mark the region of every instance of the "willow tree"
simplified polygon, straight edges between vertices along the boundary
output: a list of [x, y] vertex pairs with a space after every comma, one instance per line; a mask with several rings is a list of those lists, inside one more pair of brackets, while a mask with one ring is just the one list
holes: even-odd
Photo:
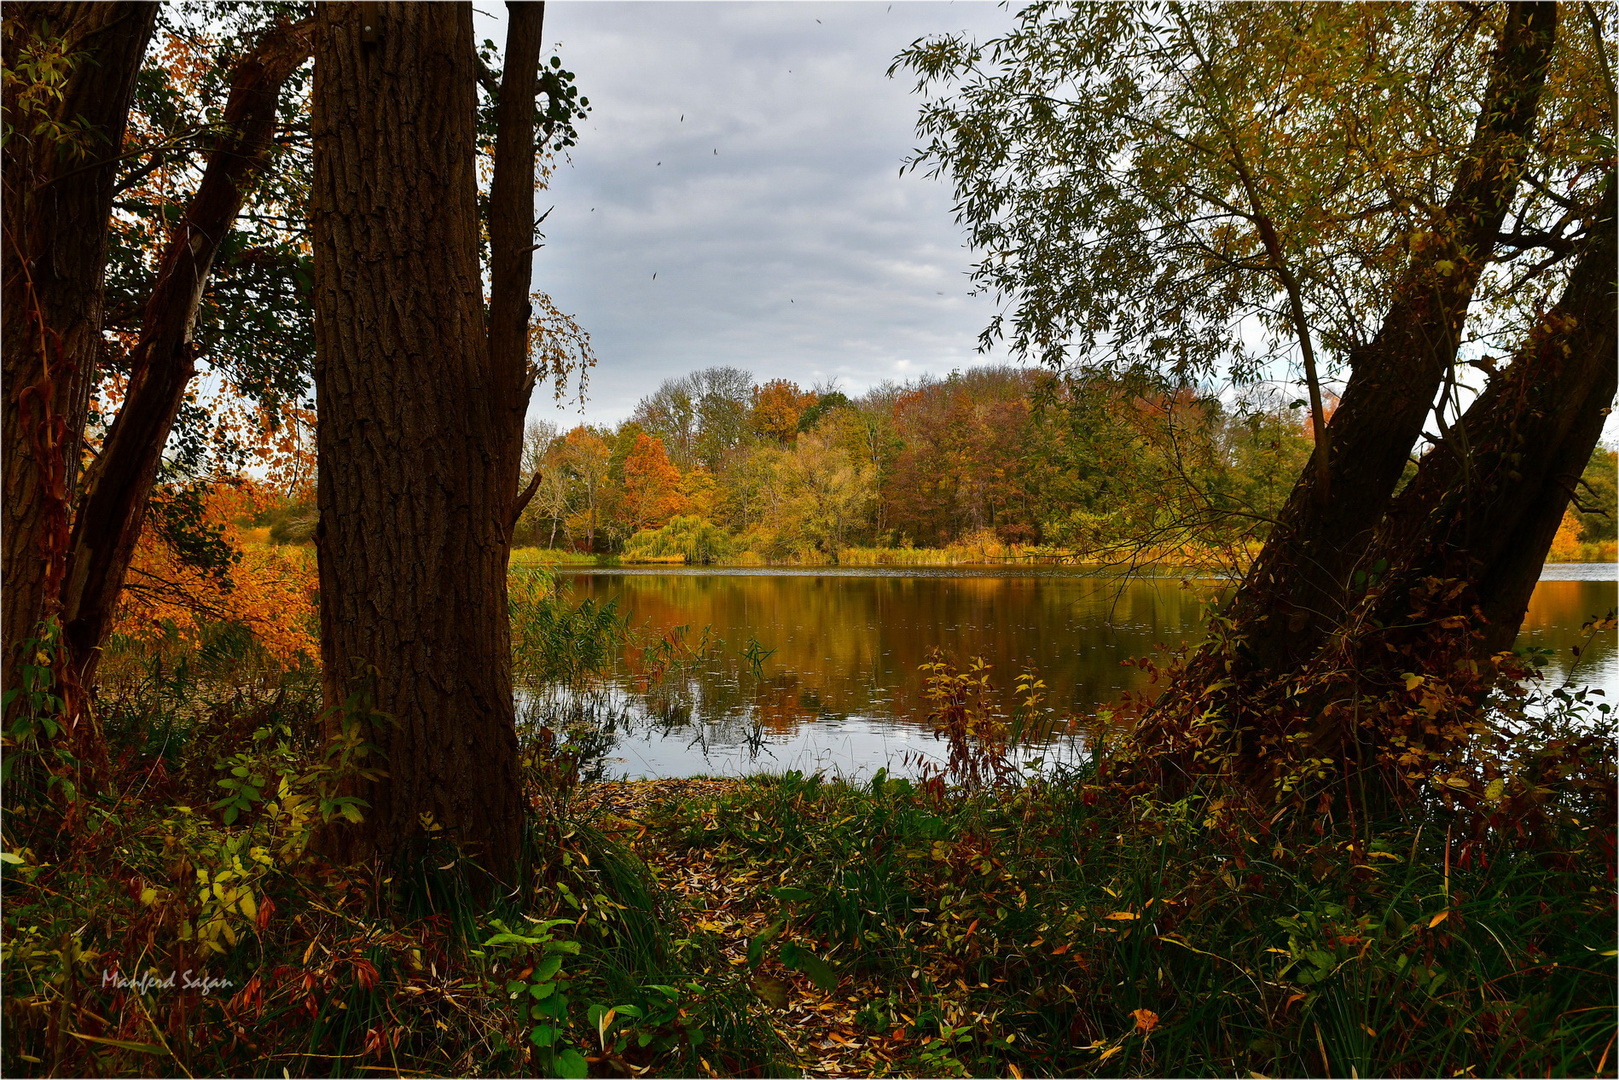
[[[950, 176], [980, 261], [975, 280], [1008, 303], [982, 336], [1058, 368], [1147, 371], [1171, 382], [1292, 377], [1313, 420], [1314, 452], [1208, 645], [1186, 666], [1146, 722], [1146, 739], [1182, 769], [1202, 755], [1243, 762], [1245, 775], [1270, 780], [1309, 761], [1349, 760], [1392, 776], [1409, 761], [1410, 731], [1331, 704], [1375, 696], [1395, 703], [1416, 667], [1455, 682], [1440, 706], [1459, 726], [1435, 743], [1465, 741], [1466, 719], [1489, 685], [1490, 652], [1511, 643], [1547, 548], [1613, 399], [1612, 10], [1583, 5], [1562, 25], [1557, 5], [1039, 5], [1024, 9], [1010, 35], [980, 45], [958, 37], [919, 41], [897, 61], [942, 90], [925, 105], [919, 127], [928, 141], [912, 164]], [[1430, 448], [1413, 483], [1401, 483], [1424, 440]], [[1329, 419], [1325, 402], [1334, 383], [1341, 395]]]
[[[475, 53], [469, 4], [323, 4], [318, 12], [312, 125], [315, 155], [311, 213], [314, 244], [319, 525], [317, 529], [325, 695], [335, 727], [360, 678], [372, 706], [357, 717], [384, 758], [385, 777], [360, 783], [358, 793], [369, 805], [360, 824], [330, 832], [334, 853], [348, 859], [395, 855], [426, 831], [445, 830], [500, 878], [515, 873], [523, 820], [510, 660], [506, 577], [526, 407], [538, 373], [530, 362], [529, 283], [533, 255], [536, 97], [544, 89], [566, 121], [568, 102], [555, 75], [538, 71], [543, 4], [511, 3], [504, 77], [496, 84]], [[476, 164], [479, 79], [498, 91], [489, 228], [491, 296], [486, 320], [482, 285]]]

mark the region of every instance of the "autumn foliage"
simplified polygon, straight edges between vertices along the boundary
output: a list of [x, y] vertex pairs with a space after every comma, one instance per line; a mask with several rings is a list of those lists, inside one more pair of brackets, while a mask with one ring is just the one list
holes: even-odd
[[210, 484], [203, 488], [201, 526], [233, 553], [226, 565], [200, 566], [188, 561], [161, 529], [143, 530], [113, 628], [114, 635], [135, 642], [174, 642], [182, 646], [200, 646], [211, 627], [232, 623], [250, 631], [267, 656], [287, 668], [318, 657], [317, 584], [314, 551], [306, 547], [245, 545], [239, 522], [278, 500], [269, 489], [252, 481], [239, 481]]

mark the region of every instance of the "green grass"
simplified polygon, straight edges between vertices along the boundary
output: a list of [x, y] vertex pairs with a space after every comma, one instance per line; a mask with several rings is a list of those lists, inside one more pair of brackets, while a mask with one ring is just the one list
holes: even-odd
[[810, 892], [794, 923], [855, 986], [879, 988], [859, 1017], [873, 1034], [897, 1029], [912, 1053], [912, 1074], [1039, 1075], [1612, 1075], [1616, 1001], [1614, 896], [1609, 849], [1573, 825], [1550, 847], [1521, 848], [1503, 834], [1463, 840], [1441, 812], [1372, 829], [1278, 832], [1210, 817], [1207, 800], [1170, 805], [1100, 797], [1079, 777], [969, 799], [892, 782], [864, 787], [792, 776], [749, 780], [727, 797], [663, 807], [649, 843], [702, 849], [721, 864]]
[[514, 547], [510, 553], [509, 567], [514, 571], [561, 565], [572, 566], [593, 566], [616, 563], [616, 557], [577, 552], [560, 549], [551, 549], [536, 547]]

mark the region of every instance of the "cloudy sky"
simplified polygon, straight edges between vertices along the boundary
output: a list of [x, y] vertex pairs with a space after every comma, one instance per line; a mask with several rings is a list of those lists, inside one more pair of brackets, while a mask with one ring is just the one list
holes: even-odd
[[[899, 170], [916, 141], [914, 79], [885, 76], [894, 55], [917, 38], [947, 31], [989, 37], [1010, 26], [1012, 14], [989, 3], [877, 2], [550, 2], [545, 12], [545, 47], [557, 50], [593, 107], [570, 158], [539, 198], [546, 244], [536, 255], [535, 282], [590, 333], [600, 363], [591, 376], [584, 420], [617, 423], [663, 380], [714, 364], [750, 370], [758, 381], [786, 377], [805, 387], [833, 381], [851, 395], [886, 379], [902, 380], [992, 360], [976, 353], [976, 336], [994, 313], [993, 298], [968, 296], [969, 255], [944, 182]], [[571, 426], [582, 418], [576, 401], [558, 411], [543, 388], [530, 414]], [[479, 35], [504, 41], [503, 6], [482, 2]]]

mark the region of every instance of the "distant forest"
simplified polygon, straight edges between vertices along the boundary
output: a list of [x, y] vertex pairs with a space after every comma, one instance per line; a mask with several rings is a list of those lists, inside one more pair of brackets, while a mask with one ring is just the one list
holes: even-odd
[[[523, 480], [540, 475], [513, 537], [518, 544], [583, 552], [685, 557], [696, 562], [752, 555], [766, 561], [836, 561], [851, 548], [939, 548], [966, 544], [988, 553], [1033, 552], [1104, 560], [1148, 553], [1183, 561], [1240, 564], [1260, 541], [1308, 458], [1312, 442], [1307, 408], [1259, 391], [1239, 398], [1099, 378], [1076, 379], [1007, 366], [985, 366], [902, 384], [885, 383], [854, 399], [829, 386], [808, 390], [782, 379], [758, 383], [748, 371], [716, 366], [667, 381], [618, 426], [581, 425], [565, 432], [548, 423], [530, 424], [525, 439]], [[1562, 546], [1612, 541], [1615, 524], [1608, 514], [1570, 511]], [[1599, 448], [1585, 479], [1598, 493], [1590, 505], [1612, 505], [1614, 452]], [[295, 539], [313, 523], [305, 506], [279, 511], [276, 539]]]

